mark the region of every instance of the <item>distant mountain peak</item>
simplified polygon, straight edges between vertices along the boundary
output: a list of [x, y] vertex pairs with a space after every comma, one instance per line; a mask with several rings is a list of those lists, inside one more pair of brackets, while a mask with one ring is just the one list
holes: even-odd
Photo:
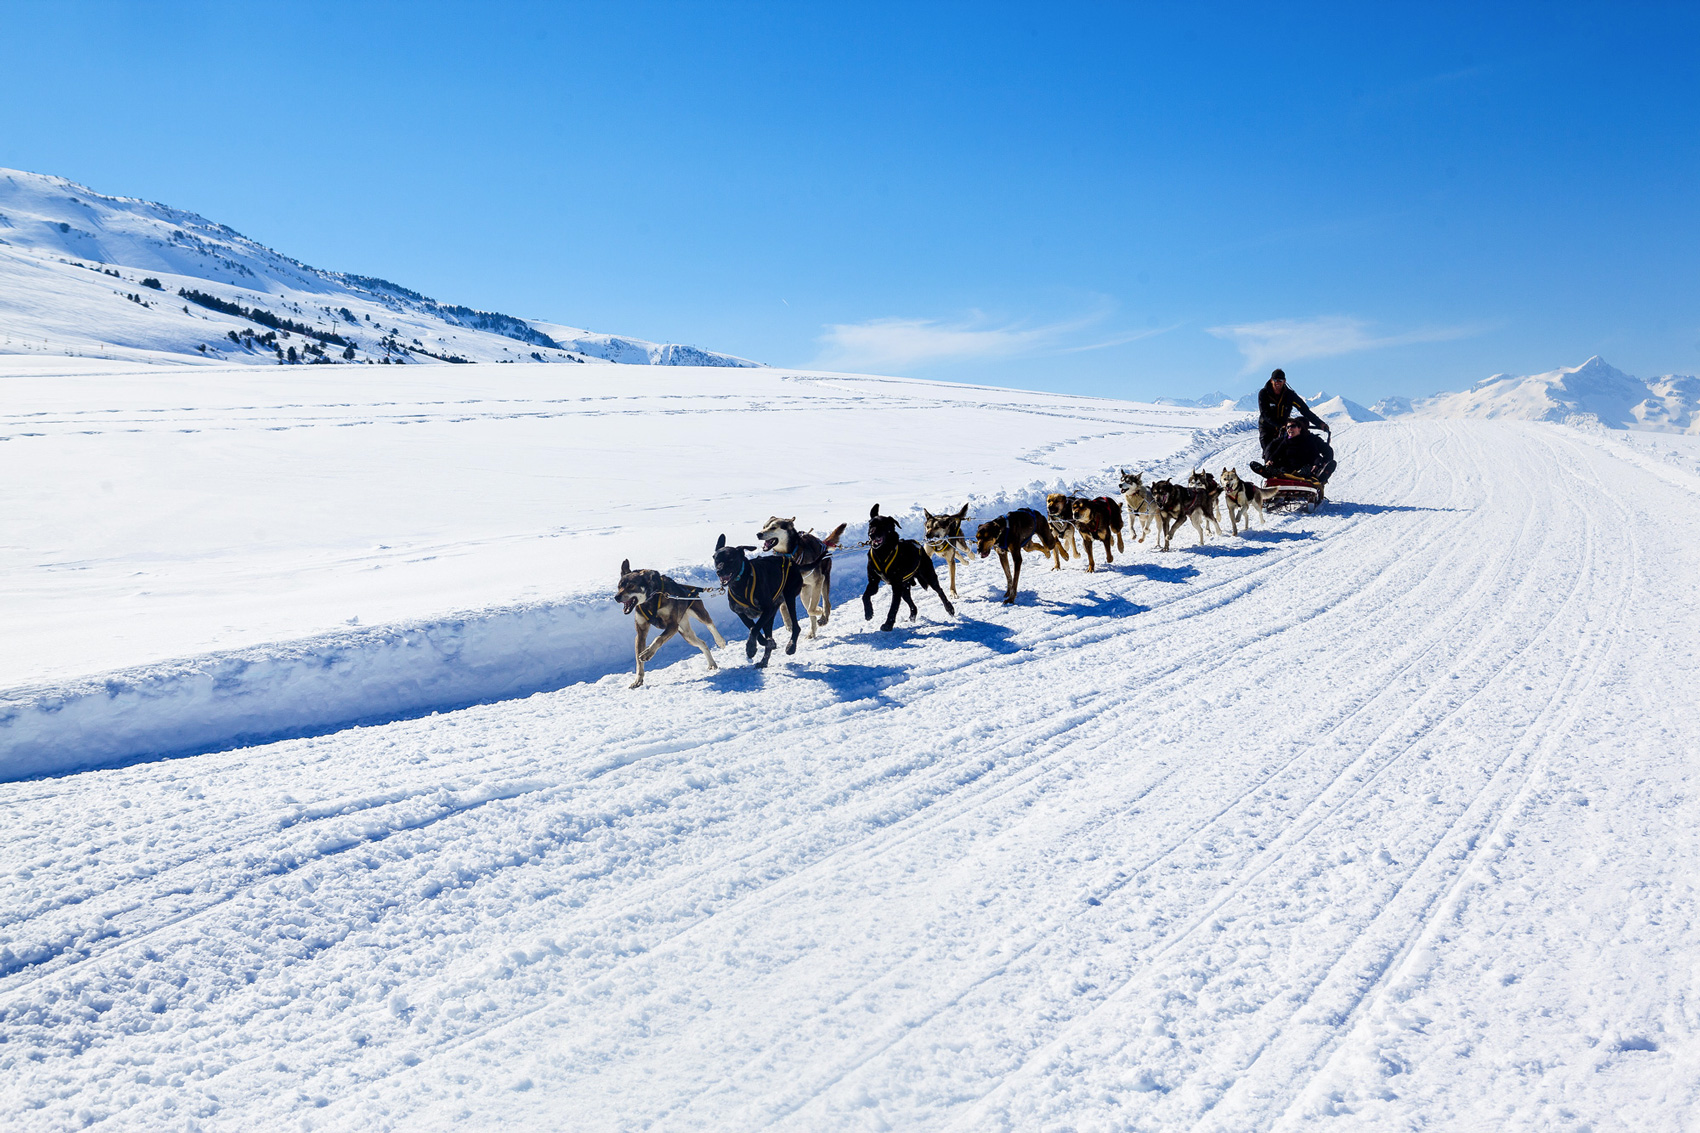
[[1592, 418], [1609, 427], [1700, 433], [1700, 380], [1676, 374], [1644, 381], [1617, 369], [1596, 354], [1580, 364], [1531, 375], [1496, 374], [1461, 392], [1445, 392], [1410, 402], [1411, 411], [1419, 415], [1459, 418], [1496, 418], [1560, 422], [1573, 417]]

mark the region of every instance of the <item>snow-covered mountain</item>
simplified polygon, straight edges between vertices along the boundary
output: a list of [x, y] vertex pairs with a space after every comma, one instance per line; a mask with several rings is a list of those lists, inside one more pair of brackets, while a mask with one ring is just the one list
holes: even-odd
[[1325, 419], [1332, 422], [1342, 420], [1358, 422], [1380, 421], [1385, 419], [1382, 414], [1339, 395], [1325, 397], [1319, 395], [1309, 401], [1312, 410]]
[[1670, 375], [1644, 380], [1622, 372], [1595, 355], [1580, 365], [1527, 376], [1495, 374], [1465, 391], [1439, 393], [1419, 400], [1388, 399], [1375, 407], [1386, 416], [1404, 412], [1426, 417], [1453, 418], [1500, 418], [1559, 422], [1572, 417], [1592, 417], [1608, 427], [1700, 434], [1700, 376]]
[[755, 366], [759, 363], [694, 347], [646, 342], [441, 302], [386, 280], [313, 268], [193, 213], [138, 199], [106, 196], [64, 178], [0, 169], [0, 354], [70, 355], [140, 361], [280, 362], [615, 362], [654, 365]]

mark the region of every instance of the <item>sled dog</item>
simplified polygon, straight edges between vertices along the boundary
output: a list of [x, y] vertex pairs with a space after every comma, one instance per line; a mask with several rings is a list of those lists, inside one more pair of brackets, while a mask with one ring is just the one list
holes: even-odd
[[1241, 525], [1249, 529], [1249, 514], [1252, 507], [1257, 510], [1260, 526], [1265, 522], [1265, 502], [1274, 497], [1279, 490], [1246, 482], [1240, 478], [1235, 467], [1223, 468], [1221, 481], [1231, 526], [1235, 534], [1239, 534]]
[[1006, 591], [1003, 604], [1014, 604], [1017, 596], [1023, 552], [1035, 550], [1042, 554], [1055, 555], [1058, 548], [1049, 517], [1030, 508], [1021, 508], [977, 526], [977, 550], [980, 558], [985, 558], [995, 548], [1006, 577]]
[[923, 509], [925, 520], [925, 547], [930, 554], [941, 555], [947, 563], [949, 574], [949, 589], [952, 596], [958, 595], [955, 583], [957, 562], [971, 562], [970, 551], [961, 527], [967, 517], [968, 507], [966, 503], [958, 512], [935, 514]]
[[1205, 502], [1203, 512], [1203, 519], [1213, 527], [1219, 537], [1222, 533], [1218, 519], [1218, 501], [1222, 493], [1222, 487], [1211, 474], [1204, 470], [1196, 470], [1190, 475], [1188, 483], [1191, 488], [1204, 490]]
[[1054, 570], [1060, 569], [1063, 561], [1080, 552], [1075, 540], [1073, 517], [1073, 508], [1077, 498], [1061, 493], [1049, 493], [1046, 498], [1048, 517], [1056, 545], [1052, 554]]
[[[671, 636], [678, 633], [702, 651], [711, 671], [719, 668], [709, 647], [693, 631], [689, 619], [694, 617], [708, 628], [718, 646], [725, 648], [727, 643], [712, 620], [699, 596], [702, 588], [678, 583], [670, 577], [653, 570], [631, 570], [629, 559], [621, 563], [621, 575], [615, 598], [623, 604], [624, 613], [635, 616], [636, 639], [635, 643], [636, 677], [629, 687], [635, 689], [643, 685], [645, 665]], [[646, 649], [647, 636], [651, 625], [659, 628], [662, 634]]]
[[730, 607], [750, 630], [746, 645], [746, 657], [753, 661], [758, 644], [766, 648], [756, 667], [765, 668], [776, 645], [773, 635], [773, 622], [776, 614], [781, 614], [791, 635], [785, 651], [788, 656], [795, 653], [800, 632], [795, 603], [802, 586], [802, 574], [790, 558], [777, 556], [749, 559], [745, 554], [755, 546], [728, 546], [723, 533], [719, 538], [713, 556], [715, 571], [726, 591]]
[[954, 608], [941, 587], [931, 558], [918, 541], [900, 538], [898, 534], [899, 522], [895, 517], [879, 515], [879, 505], [874, 504], [869, 514], [868, 582], [862, 598], [866, 621], [873, 618], [872, 600], [883, 580], [892, 587], [891, 607], [880, 629], [885, 632], [893, 629], [900, 604], [907, 604], [912, 622], [919, 612], [911, 595], [912, 584], [917, 581], [921, 586], [937, 593], [947, 613], [954, 617]]
[[1148, 489], [1157, 517], [1159, 551], [1170, 551], [1173, 536], [1183, 522], [1191, 520], [1198, 534], [1200, 546], [1204, 544], [1203, 515], [1207, 494], [1202, 487], [1183, 487], [1165, 479], [1150, 485]]
[[800, 592], [803, 608], [809, 617], [809, 639], [816, 638], [817, 627], [828, 624], [831, 611], [831, 595], [830, 590], [832, 561], [830, 551], [836, 547], [846, 525], [841, 523], [824, 538], [797, 531], [794, 518], [771, 517], [757, 535], [765, 550], [791, 558], [802, 573], [802, 588]]
[[1111, 545], [1113, 540], [1118, 549], [1125, 549], [1122, 543], [1122, 504], [1110, 497], [1098, 497], [1093, 499], [1075, 498], [1073, 506], [1074, 526], [1079, 530], [1090, 572], [1095, 572], [1093, 545], [1094, 539], [1103, 541], [1106, 564], [1114, 562]]
[[1136, 524], [1142, 526], [1136, 541], [1143, 542], [1157, 516], [1149, 494], [1149, 486], [1143, 482], [1142, 473], [1121, 470], [1119, 486], [1126, 502], [1128, 527], [1128, 533], [1133, 535]]

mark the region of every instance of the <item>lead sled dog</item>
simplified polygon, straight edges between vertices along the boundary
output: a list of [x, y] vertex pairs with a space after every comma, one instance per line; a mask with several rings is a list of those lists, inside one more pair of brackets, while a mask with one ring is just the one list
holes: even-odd
[[[711, 671], [719, 668], [710, 649], [692, 630], [690, 620], [693, 616], [710, 630], [717, 645], [723, 648], [727, 645], [700, 598], [702, 588], [678, 583], [670, 577], [653, 570], [632, 570], [628, 559], [621, 563], [621, 575], [615, 598], [622, 603], [625, 614], [634, 615], [635, 633], [636, 677], [629, 687], [635, 689], [643, 685], [645, 665], [668, 639], [676, 633], [701, 650]], [[653, 645], [645, 646], [651, 626], [659, 627], [662, 632]]]

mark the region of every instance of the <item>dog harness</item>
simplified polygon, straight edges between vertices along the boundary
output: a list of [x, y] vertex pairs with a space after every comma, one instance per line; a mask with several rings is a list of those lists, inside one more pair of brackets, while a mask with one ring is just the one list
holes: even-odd
[[[728, 596], [734, 603], [750, 609], [760, 609], [760, 604], [756, 598], [756, 589], [757, 577], [746, 559], [739, 574], [727, 588]], [[779, 584], [771, 598], [776, 603], [783, 593], [794, 565], [787, 556], [774, 556], [784, 563], [784, 568], [779, 573]], [[741, 596], [737, 593], [737, 588], [747, 574], [749, 581]]]
[[[870, 549], [869, 554], [870, 563], [874, 565], [878, 573], [890, 580], [890, 569], [901, 551], [904, 543], [909, 541], [899, 539], [894, 541], [894, 547], [886, 562], [881, 564], [875, 556], [875, 549]], [[917, 554], [915, 564], [900, 581], [905, 584], [912, 580], [919, 568], [919, 555]]]

